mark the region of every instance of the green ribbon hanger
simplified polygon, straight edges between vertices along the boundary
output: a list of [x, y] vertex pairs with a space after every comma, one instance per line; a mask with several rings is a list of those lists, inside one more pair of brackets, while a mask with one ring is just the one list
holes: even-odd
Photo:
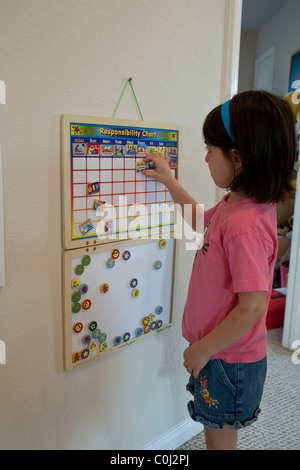
[[116, 113], [121, 101], [128, 83], [130, 84], [134, 98], [138, 108], [140, 116], [142, 121], [144, 120], [142, 115], [138, 101], [135, 93], [133, 87], [132, 82], [132, 78], [130, 77], [126, 82], [119, 100], [117, 104], [116, 108], [113, 114], [113, 118], [115, 117]]

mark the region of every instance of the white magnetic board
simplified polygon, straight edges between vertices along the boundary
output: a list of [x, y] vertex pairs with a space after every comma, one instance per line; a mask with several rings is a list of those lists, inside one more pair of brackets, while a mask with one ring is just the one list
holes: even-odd
[[175, 253], [175, 240], [171, 238], [163, 240], [129, 240], [102, 245], [65, 251], [63, 255], [64, 267], [64, 328], [65, 350], [65, 369], [69, 370], [100, 358], [123, 347], [145, 338], [172, 325], [173, 278]]

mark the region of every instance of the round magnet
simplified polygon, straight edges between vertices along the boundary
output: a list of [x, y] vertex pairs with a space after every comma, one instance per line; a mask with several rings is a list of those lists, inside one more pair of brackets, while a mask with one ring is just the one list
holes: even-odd
[[157, 323], [157, 328], [160, 328], [162, 326], [163, 322], [162, 320], [159, 320], [155, 323]]
[[154, 321], [155, 321], [155, 314], [151, 313], [149, 316], [149, 319], [150, 323]]
[[80, 303], [74, 303], [72, 306], [72, 311], [73, 313], [77, 313], [81, 310], [81, 306]]
[[106, 340], [107, 336], [107, 334], [105, 333], [100, 333], [102, 334], [98, 336], [98, 339], [100, 343], [104, 342]]
[[85, 345], [89, 344], [89, 343], [92, 339], [91, 334], [85, 334], [87, 335], [83, 336], [82, 341]]
[[102, 283], [104, 284], [101, 284], [100, 288], [100, 292], [103, 293], [107, 293], [109, 289], [109, 285], [106, 283]]
[[91, 257], [88, 255], [86, 255], [82, 257], [82, 264], [83, 266], [87, 266], [89, 265], [91, 261]]
[[80, 322], [78, 322], [73, 325], [73, 330], [75, 333], [79, 333], [81, 332], [83, 328], [83, 324]]
[[105, 342], [100, 343], [99, 348], [100, 351], [104, 351], [108, 346], [108, 344], [105, 340]]
[[130, 333], [129, 332], [125, 332], [127, 333], [124, 333], [123, 337], [123, 341], [125, 342], [129, 341], [130, 337]]
[[113, 258], [109, 258], [106, 262], [107, 269], [108, 268], [110, 269], [113, 268], [115, 264], [115, 260]]
[[142, 321], [143, 325], [148, 325], [149, 323], [149, 317], [147, 316], [145, 317], [144, 317]]
[[84, 271], [84, 266], [81, 264], [80, 264], [76, 266], [74, 272], [75, 270], [75, 274], [78, 275], [82, 275]]
[[72, 362], [74, 363], [78, 362], [81, 358], [81, 353], [79, 352], [74, 352], [72, 355]]
[[140, 327], [138, 327], [135, 332], [136, 336], [138, 337], [142, 335], [143, 333], [143, 329]]
[[133, 289], [132, 293], [132, 297], [135, 298], [137, 298], [138, 297], [140, 293], [139, 289]]
[[154, 264], [154, 269], [157, 270], [161, 269], [162, 265], [162, 262], [159, 260], [157, 260]]
[[97, 348], [97, 343], [93, 341], [91, 341], [88, 346], [89, 351], [92, 352]]
[[84, 300], [82, 303], [82, 307], [84, 310], [88, 310], [91, 306], [91, 301], [88, 299]]
[[157, 327], [157, 325], [155, 321], [151, 322], [150, 326], [151, 330], [155, 330]]
[[82, 284], [80, 287], [80, 291], [82, 295], [86, 294], [88, 291], [88, 285], [86, 284]]
[[93, 338], [98, 339], [101, 334], [101, 330], [100, 329], [96, 329], [92, 334]]
[[120, 255], [120, 253], [118, 249], [114, 249], [116, 250], [113, 250], [111, 255], [113, 259], [118, 259]]
[[80, 355], [81, 353], [81, 359], [85, 359], [89, 357], [90, 352], [89, 352], [88, 348], [84, 348], [81, 352]]
[[80, 287], [81, 283], [79, 279], [75, 278], [73, 280], [72, 278], [71, 285], [72, 289], [78, 289]]
[[167, 244], [166, 240], [162, 239], [164, 240], [162, 240], [159, 242], [159, 246], [161, 249], [165, 248]]
[[94, 331], [96, 330], [98, 325], [96, 321], [92, 321], [90, 322], [89, 322], [88, 326], [89, 330], [93, 332]]
[[135, 278], [133, 278], [130, 282], [130, 287], [135, 288], [138, 284], [138, 280]]
[[163, 311], [163, 307], [161, 306], [157, 306], [155, 312], [156, 310], [156, 312], [159, 316]]
[[144, 334], [146, 334], [150, 332], [150, 325], [146, 325], [144, 328]]
[[119, 345], [122, 341], [122, 340], [121, 336], [116, 336], [113, 341], [115, 346]]
[[81, 295], [80, 291], [77, 291], [73, 293], [72, 296], [72, 302], [74, 302], [74, 303], [79, 301], [81, 299]]
[[129, 260], [131, 255], [130, 251], [127, 250], [123, 252], [122, 256], [123, 260], [127, 261], [128, 260]]

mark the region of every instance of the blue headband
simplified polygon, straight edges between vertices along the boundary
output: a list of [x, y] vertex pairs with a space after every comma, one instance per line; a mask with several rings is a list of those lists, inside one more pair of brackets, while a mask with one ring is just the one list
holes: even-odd
[[230, 131], [230, 104], [231, 100], [229, 100], [223, 104], [221, 108], [221, 115], [224, 126], [227, 132], [227, 133], [233, 142], [234, 142], [234, 139]]

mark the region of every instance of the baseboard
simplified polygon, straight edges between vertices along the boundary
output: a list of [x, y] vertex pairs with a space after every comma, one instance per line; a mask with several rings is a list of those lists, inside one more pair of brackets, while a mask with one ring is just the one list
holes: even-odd
[[199, 423], [196, 423], [189, 418], [183, 422], [169, 431], [162, 435], [156, 440], [151, 443], [141, 450], [175, 450], [189, 440], [198, 434], [203, 430], [203, 426]]

